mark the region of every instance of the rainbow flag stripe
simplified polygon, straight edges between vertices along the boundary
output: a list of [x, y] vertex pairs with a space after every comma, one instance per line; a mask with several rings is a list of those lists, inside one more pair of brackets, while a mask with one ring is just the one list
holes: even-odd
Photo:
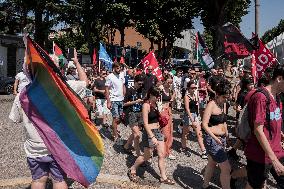
[[69, 177], [80, 183], [86, 187], [95, 181], [102, 165], [104, 151], [103, 142], [97, 129], [93, 123], [89, 119], [88, 113], [83, 103], [80, 98], [68, 85], [64, 80], [60, 72], [50, 58], [47, 53], [28, 37], [26, 39], [26, 61], [25, 65], [29, 75], [33, 82], [23, 90], [20, 96], [21, 105], [30, 120], [35, 126], [45, 144], [57, 162], [67, 175]]

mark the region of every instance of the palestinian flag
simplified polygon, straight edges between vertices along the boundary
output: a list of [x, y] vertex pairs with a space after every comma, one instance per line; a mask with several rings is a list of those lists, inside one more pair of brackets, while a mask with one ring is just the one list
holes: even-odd
[[208, 70], [213, 68], [214, 64], [214, 62], [212, 58], [209, 53], [209, 51], [206, 45], [199, 32], [197, 32], [196, 41], [196, 45], [197, 59], [199, 63], [200, 63], [204, 70]]
[[54, 41], [53, 43], [53, 54], [57, 56], [59, 60], [59, 66], [62, 67], [65, 65], [69, 64], [68, 63], [67, 59], [65, 58], [62, 51], [59, 47]]

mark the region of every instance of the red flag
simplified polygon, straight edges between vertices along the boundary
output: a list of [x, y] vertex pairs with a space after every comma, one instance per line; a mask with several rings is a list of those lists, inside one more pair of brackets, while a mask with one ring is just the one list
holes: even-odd
[[93, 56], [93, 65], [96, 65], [97, 61], [96, 59], [98, 58], [96, 58], [97, 52], [96, 54], [96, 49], [94, 47]]
[[256, 61], [255, 56], [256, 55], [252, 54], [251, 59], [251, 71], [253, 78], [255, 84], [257, 80], [256, 77]]
[[120, 61], [121, 64], [125, 64], [125, 61], [123, 56], [121, 56]]
[[163, 80], [162, 72], [159, 67], [157, 60], [155, 57], [154, 53], [152, 50], [147, 56], [142, 59], [142, 64], [145, 71], [146, 72], [147, 72], [147, 68], [150, 66], [154, 67], [153, 68], [153, 75], [155, 75], [159, 81]]
[[262, 42], [263, 41], [259, 40], [259, 48], [254, 54], [256, 61], [256, 78], [259, 79], [262, 75], [266, 68], [269, 67], [274, 66], [276, 64], [276, 60], [274, 56], [265, 46]]
[[199, 42], [198, 37], [198, 31], [196, 34], [195, 42], [196, 42], [195, 46], [196, 54], [196, 60], [198, 60], [198, 46]]

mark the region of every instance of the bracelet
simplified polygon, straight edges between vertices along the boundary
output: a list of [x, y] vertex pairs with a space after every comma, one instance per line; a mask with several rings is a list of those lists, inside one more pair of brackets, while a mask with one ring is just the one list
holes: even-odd
[[155, 137], [155, 135], [149, 138], [150, 139], [151, 139]]

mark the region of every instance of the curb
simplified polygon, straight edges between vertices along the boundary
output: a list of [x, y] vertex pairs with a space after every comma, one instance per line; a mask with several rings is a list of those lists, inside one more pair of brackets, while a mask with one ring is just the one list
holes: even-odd
[[[127, 186], [131, 185], [134, 188], [151, 188], [170, 189], [181, 189], [182, 187], [174, 185], [175, 186], [173, 186], [162, 184], [158, 187], [153, 186], [149, 185], [139, 185], [132, 182], [131, 182], [127, 176], [114, 175], [106, 174], [99, 174], [97, 178], [96, 183], [105, 183], [109, 184], [118, 185], [122, 187], [120, 188], [128, 188]], [[30, 177], [18, 177], [20, 178], [6, 179], [1, 179], [0, 182], [0, 187], [10, 187], [22, 185], [27, 185], [31, 183], [32, 182], [32, 178]]]

